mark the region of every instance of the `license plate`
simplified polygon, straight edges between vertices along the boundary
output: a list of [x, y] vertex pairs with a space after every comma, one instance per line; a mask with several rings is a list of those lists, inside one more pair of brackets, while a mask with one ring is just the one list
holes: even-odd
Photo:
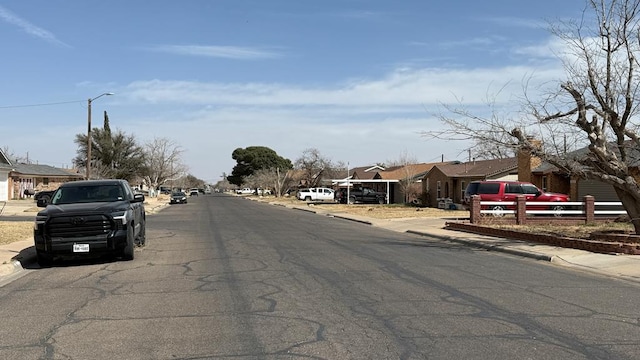
[[89, 252], [89, 244], [74, 244], [73, 247], [73, 252]]

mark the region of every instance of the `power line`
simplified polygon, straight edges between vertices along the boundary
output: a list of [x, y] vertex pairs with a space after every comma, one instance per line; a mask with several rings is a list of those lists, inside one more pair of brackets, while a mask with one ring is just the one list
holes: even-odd
[[50, 103], [31, 104], [21, 105], [0, 106], [0, 109], [19, 108], [32, 107], [47, 106], [58, 105], [76, 103], [86, 102], [86, 100], [77, 100], [73, 101], [60, 102]]

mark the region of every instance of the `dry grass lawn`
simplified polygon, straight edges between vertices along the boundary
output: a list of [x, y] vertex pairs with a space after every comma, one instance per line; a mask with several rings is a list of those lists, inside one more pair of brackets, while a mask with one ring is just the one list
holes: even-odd
[[9, 243], [22, 240], [29, 239], [33, 237], [33, 223], [29, 221], [0, 221], [0, 245], [8, 244]]

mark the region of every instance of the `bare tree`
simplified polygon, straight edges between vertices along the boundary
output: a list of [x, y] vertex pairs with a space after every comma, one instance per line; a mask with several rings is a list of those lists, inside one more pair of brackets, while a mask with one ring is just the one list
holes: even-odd
[[168, 181], [172, 180], [176, 180], [185, 176], [188, 169], [183, 163], [181, 157], [184, 150], [173, 141], [166, 138], [154, 138], [153, 140], [145, 144], [144, 148], [145, 156], [145, 161], [143, 173], [143, 178], [145, 183], [150, 189], [154, 189]]
[[335, 164], [329, 159], [322, 155], [318, 149], [312, 148], [304, 149], [300, 158], [296, 159], [293, 167], [299, 171], [299, 180], [307, 187], [317, 187], [323, 178], [333, 178], [339, 169], [344, 166], [341, 163]]
[[398, 171], [400, 176], [399, 187], [405, 198], [405, 203], [408, 203], [419, 197], [420, 189], [417, 185], [417, 181], [416, 176], [419, 174], [416, 166], [417, 162], [416, 157], [405, 151], [400, 154], [398, 158], [387, 162], [387, 171]]
[[[551, 24], [551, 33], [565, 45], [563, 53], [558, 54], [564, 65], [566, 79], [560, 79], [551, 90], [543, 91], [543, 96], [533, 97], [525, 92], [526, 115], [515, 121], [499, 117], [495, 111], [491, 117], [479, 117], [459, 107], [445, 107], [456, 116], [443, 116], [439, 117], [450, 127], [446, 131], [427, 135], [446, 138], [464, 137], [485, 140], [498, 146], [525, 150], [571, 175], [586, 179], [595, 179], [612, 185], [633, 223], [636, 233], [640, 233], [640, 139], [638, 135], [638, 122], [633, 118], [638, 112], [638, 92], [640, 84], [638, 61], [640, 54], [640, 0], [588, 0], [583, 17], [575, 21], [559, 21]], [[581, 147], [583, 151], [566, 152]], [[535, 138], [544, 140], [541, 145]]]
[[272, 168], [270, 169], [262, 169], [257, 171], [247, 179], [247, 184], [256, 188], [269, 189], [273, 189], [274, 194], [277, 198], [285, 194], [289, 189], [292, 183], [291, 172], [289, 169]]

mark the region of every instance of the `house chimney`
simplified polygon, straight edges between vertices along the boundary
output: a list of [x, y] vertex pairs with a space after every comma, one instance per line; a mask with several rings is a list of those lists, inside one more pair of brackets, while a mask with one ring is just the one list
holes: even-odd
[[[532, 171], [536, 168], [541, 165], [542, 161], [540, 158], [531, 154], [531, 150], [523, 147], [520, 147], [517, 153], [518, 179], [519, 181], [532, 182]], [[529, 142], [530, 146], [540, 149], [542, 145], [541, 141], [532, 137], [527, 137], [527, 142]]]

